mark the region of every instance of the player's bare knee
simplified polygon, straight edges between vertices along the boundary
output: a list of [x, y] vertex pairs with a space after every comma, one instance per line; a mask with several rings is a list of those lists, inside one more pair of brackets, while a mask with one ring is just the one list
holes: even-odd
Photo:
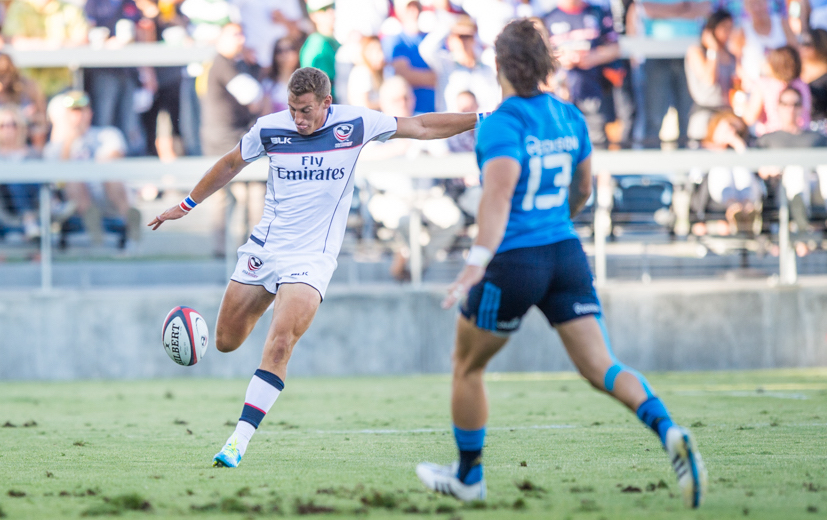
[[577, 368], [579, 373], [595, 388], [602, 391], [604, 390], [604, 380], [606, 372], [606, 367], [604, 367], [602, 363], [595, 363], [594, 360], [584, 360], [577, 364]]
[[216, 347], [220, 352], [227, 353], [231, 352], [239, 348], [242, 343], [238, 339], [226, 334], [222, 334], [217, 331], [216, 336]]
[[463, 378], [468, 377], [480, 372], [484, 371], [487, 365], [487, 359], [477, 356], [468, 355], [464, 356], [458, 356], [455, 354], [453, 358], [453, 373], [455, 378], [459, 377]]

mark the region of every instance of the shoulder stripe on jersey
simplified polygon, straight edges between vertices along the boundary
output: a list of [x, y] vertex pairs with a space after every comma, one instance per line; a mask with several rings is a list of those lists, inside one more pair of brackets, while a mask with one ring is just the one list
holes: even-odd
[[333, 124], [308, 136], [303, 135], [291, 130], [278, 128], [263, 128], [260, 132], [260, 138], [263, 146], [268, 155], [281, 154], [320, 153], [357, 147], [363, 144], [365, 131], [363, 118], [359, 117], [352, 120]]

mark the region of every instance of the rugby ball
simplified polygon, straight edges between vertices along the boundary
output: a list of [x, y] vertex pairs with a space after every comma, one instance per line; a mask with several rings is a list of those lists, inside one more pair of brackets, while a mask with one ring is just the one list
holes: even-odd
[[162, 339], [164, 348], [171, 359], [179, 365], [188, 366], [194, 365], [205, 355], [209, 339], [208, 326], [202, 316], [196, 311], [191, 308], [183, 306], [177, 306], [170, 311], [165, 320], [162, 329]]

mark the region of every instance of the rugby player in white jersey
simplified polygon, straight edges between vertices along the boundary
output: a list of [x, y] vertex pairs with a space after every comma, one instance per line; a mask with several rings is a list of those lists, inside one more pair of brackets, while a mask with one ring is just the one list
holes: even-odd
[[216, 345], [219, 351], [231, 352], [241, 345], [270, 304], [275, 300], [273, 317], [264, 346], [261, 364], [249, 384], [241, 417], [234, 432], [213, 460], [213, 466], [237, 467], [254, 432], [283, 389], [287, 364], [295, 344], [308, 328], [323, 298], [337, 261], [345, 230], [353, 189], [354, 166], [362, 147], [371, 140], [385, 141], [390, 138], [436, 139], [443, 138], [474, 129], [479, 115], [471, 113], [430, 113], [408, 118], [395, 118], [365, 108], [332, 104], [329, 78], [319, 69], [308, 67], [295, 71], [288, 83], [288, 110], [261, 117], [235, 148], [219, 159], [196, 185], [186, 199], [155, 218], [149, 225], [154, 231], [165, 221], [182, 218], [199, 203], [223, 187], [248, 164], [267, 154], [270, 162], [264, 214], [246, 243], [238, 250], [238, 263], [222, 300], [216, 327]]

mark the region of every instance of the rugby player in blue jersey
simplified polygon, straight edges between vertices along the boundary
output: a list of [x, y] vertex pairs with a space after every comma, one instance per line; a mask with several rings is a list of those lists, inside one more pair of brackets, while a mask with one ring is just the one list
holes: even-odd
[[686, 506], [698, 508], [703, 498], [708, 476], [690, 431], [673, 423], [667, 410], [641, 374], [621, 364], [612, 354], [587, 259], [570, 220], [581, 210], [591, 193], [592, 180], [590, 160], [591, 147], [583, 115], [572, 105], [540, 91], [539, 86], [556, 67], [546, 42], [529, 19], [510, 22], [495, 41], [496, 61], [504, 102], [479, 125], [476, 153], [483, 180], [483, 192], [478, 215], [479, 233], [469, 253], [466, 265], [450, 288], [442, 307], [448, 308], [461, 299], [455, 347], [451, 407], [459, 461], [447, 467], [425, 462], [416, 467], [417, 476], [432, 490], [466, 501], [485, 499], [486, 490], [481, 457], [488, 412], [483, 376], [487, 363], [503, 347], [531, 306], [537, 306], [556, 330], [576, 368], [596, 388], [612, 396], [631, 409], [659, 436], [676, 472]]

